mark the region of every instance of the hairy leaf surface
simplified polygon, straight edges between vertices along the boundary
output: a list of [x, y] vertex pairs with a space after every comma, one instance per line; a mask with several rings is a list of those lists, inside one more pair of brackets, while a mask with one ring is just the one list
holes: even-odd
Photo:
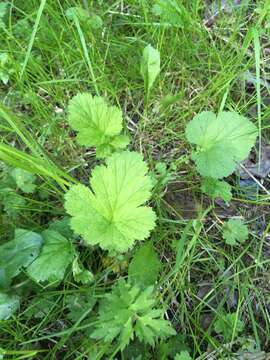
[[223, 228], [223, 239], [224, 237], [226, 243], [233, 246], [237, 244], [237, 242], [242, 243], [248, 238], [248, 229], [247, 227], [241, 219], [229, 219], [228, 221], [224, 223]]
[[89, 244], [94, 245], [98, 244], [102, 248], [109, 251], [124, 252], [128, 250], [133, 244], [135, 240], [142, 240], [148, 237], [155, 224], [155, 214], [151, 208], [146, 206], [141, 206], [150, 198], [152, 185], [150, 177], [147, 175], [147, 167], [141, 155], [135, 152], [127, 152], [115, 153], [106, 160], [106, 165], [96, 166], [92, 173], [90, 180], [91, 190], [87, 187], [81, 184], [72, 186], [66, 195], [65, 207], [67, 211], [72, 217], [71, 222], [71, 226], [75, 232], [81, 235]]
[[122, 113], [120, 109], [115, 106], [109, 106], [103, 98], [98, 96], [92, 97], [92, 95], [88, 93], [80, 93], [71, 99], [68, 108], [69, 115], [68, 120], [71, 127], [78, 132], [77, 137], [77, 141], [82, 145], [96, 147], [96, 152], [98, 157], [105, 157], [107, 156], [116, 149], [122, 149], [126, 147], [129, 142], [128, 137], [120, 134], [122, 127]]

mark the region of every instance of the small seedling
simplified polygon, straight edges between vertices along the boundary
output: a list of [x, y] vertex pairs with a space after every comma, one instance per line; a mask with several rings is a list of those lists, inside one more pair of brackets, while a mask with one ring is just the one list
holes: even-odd
[[145, 104], [147, 108], [149, 97], [150, 91], [156, 79], [160, 72], [160, 55], [159, 51], [154, 48], [149, 44], [144, 48], [141, 62], [141, 66], [140, 71], [142, 76], [144, 80], [145, 94], [146, 92], [145, 100]]
[[88, 93], [82, 93], [73, 97], [68, 106], [68, 120], [71, 127], [78, 132], [76, 139], [80, 145], [87, 146], [96, 147], [96, 155], [101, 158], [106, 157], [116, 150], [123, 149], [128, 145], [129, 141], [128, 137], [120, 134], [122, 130], [122, 113], [120, 109], [115, 106], [108, 106], [103, 97], [93, 97]]
[[238, 243], [243, 243], [248, 237], [248, 229], [247, 227], [241, 219], [230, 219], [230, 220], [224, 223], [222, 228], [223, 232], [223, 237], [226, 243], [227, 244], [233, 246], [237, 244]]
[[244, 323], [238, 318], [237, 313], [231, 313], [227, 314], [221, 314], [217, 320], [215, 321], [214, 328], [217, 333], [222, 335], [223, 336], [225, 341], [228, 342], [232, 340], [233, 338], [238, 336], [243, 331], [244, 327]]

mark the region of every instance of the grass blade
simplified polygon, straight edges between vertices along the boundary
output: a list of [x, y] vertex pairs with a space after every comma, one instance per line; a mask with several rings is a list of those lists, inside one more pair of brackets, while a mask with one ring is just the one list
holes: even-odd
[[256, 84], [257, 104], [258, 125], [259, 133], [259, 150], [258, 159], [259, 157], [258, 166], [260, 170], [261, 160], [261, 148], [262, 144], [261, 135], [262, 126], [261, 109], [261, 95], [260, 84], [261, 86], [260, 77], [260, 45], [259, 34], [257, 30], [258, 29], [254, 29], [254, 44], [255, 56], [256, 76]]
[[82, 30], [78, 19], [76, 15], [74, 18], [74, 21], [77, 29], [80, 40], [85, 58], [87, 64], [89, 69], [90, 75], [92, 79], [96, 94], [99, 96], [100, 94], [98, 88], [96, 78], [93, 69], [92, 65], [88, 51], [84, 35]]
[[189, 221], [185, 227], [182, 234], [177, 247], [176, 260], [174, 268], [175, 273], [176, 272], [180, 270], [180, 268], [182, 261], [183, 257], [184, 249], [188, 235], [189, 231], [192, 226], [193, 222], [191, 221]]
[[2, 143], [0, 146], [0, 159], [3, 161], [16, 167], [18, 167], [30, 172], [41, 175], [45, 177], [50, 178], [56, 181], [60, 187], [64, 190], [71, 185], [75, 181], [61, 170], [49, 163], [45, 160], [27, 154], [12, 147]]
[[22, 67], [20, 75], [20, 77], [21, 79], [25, 71], [26, 67], [28, 63], [31, 52], [35, 39], [38, 28], [43, 11], [46, 3], [46, 0], [41, 0], [36, 19], [33, 30], [31, 36], [28, 46], [26, 54]]

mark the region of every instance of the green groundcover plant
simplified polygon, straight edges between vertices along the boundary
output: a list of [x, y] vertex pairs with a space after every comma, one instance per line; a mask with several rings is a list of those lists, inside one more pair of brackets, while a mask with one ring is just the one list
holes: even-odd
[[206, 176], [218, 179], [226, 177], [233, 173], [236, 168], [238, 163], [247, 157], [258, 135], [256, 127], [246, 118], [234, 112], [222, 112], [216, 115], [208, 110], [199, 114], [187, 125], [186, 132], [187, 140], [192, 144], [194, 144], [198, 147], [192, 153], [192, 158], [195, 162], [198, 171], [202, 176]]
[[71, 227], [77, 233], [82, 235], [86, 242], [92, 245], [98, 244], [101, 248], [111, 251], [124, 252], [128, 250], [133, 245], [135, 240], [143, 240], [149, 236], [150, 232], [155, 227], [155, 220], [156, 216], [151, 208], [146, 206], [141, 206], [151, 197], [151, 178], [146, 175], [147, 168], [140, 154], [133, 152], [125, 151], [120, 153], [116, 153], [110, 156], [106, 161], [106, 165], [97, 166], [92, 172], [90, 180], [91, 190], [86, 186], [81, 184], [73, 186], [68, 192], [65, 197], [65, 207], [68, 213], [72, 216], [71, 221]]
[[[155, 287], [162, 264], [150, 238], [152, 232], [158, 224], [158, 218], [150, 203], [155, 182], [142, 153], [128, 149], [129, 137], [126, 133], [121, 109], [108, 103], [105, 97], [93, 96], [89, 93], [79, 93], [69, 101], [67, 120], [71, 128], [76, 134], [76, 140], [80, 146], [95, 148], [97, 163], [90, 171], [88, 180], [69, 181], [69, 177], [58, 183], [65, 191], [63, 203], [67, 218], [51, 222], [44, 228], [34, 231], [17, 227], [13, 237], [0, 245], [0, 320], [8, 320], [20, 308], [21, 296], [14, 291], [20, 278], [26, 278], [36, 286], [58, 286], [67, 276], [70, 281], [89, 290], [86, 294], [79, 296], [69, 295], [67, 301], [69, 312], [68, 318], [75, 324], [83, 323], [91, 340], [104, 343], [109, 348], [114, 344], [114, 355], [136, 342], [152, 346], [174, 336], [176, 332], [165, 313], [166, 307], [157, 295], [158, 291]], [[257, 129], [248, 119], [234, 112], [222, 111], [216, 115], [208, 111], [204, 111], [193, 118], [186, 126], [186, 138], [194, 147], [190, 157], [202, 179], [201, 191], [212, 199], [221, 198], [228, 203], [232, 198], [232, 187], [223, 179], [231, 175], [248, 155], [257, 138]], [[31, 164], [31, 173], [25, 170], [26, 165], [21, 168], [15, 167], [6, 171], [7, 175], [0, 188], [0, 196], [4, 212], [16, 219], [17, 213], [10, 213], [9, 203], [14, 202], [18, 208], [25, 206], [23, 194], [28, 196], [39, 191], [37, 175], [51, 174], [52, 180], [58, 180], [61, 173], [55, 173], [53, 162], [49, 163], [48, 169], [40, 171], [41, 165], [34, 166], [34, 157], [27, 155], [25, 161]], [[95, 298], [93, 287], [108, 278], [108, 274], [101, 276], [91, 271], [91, 264], [85, 264], [81, 252], [82, 247], [110, 259], [118, 266], [124, 260], [130, 260], [126, 270], [127, 278], [117, 279], [113, 286], [104, 286], [103, 292]], [[143, 51], [141, 68], [145, 89], [145, 105], [147, 109], [151, 89], [160, 71], [160, 58], [158, 50], [149, 45]], [[246, 241], [249, 229], [241, 219], [231, 219], [223, 223], [222, 236], [227, 245], [233, 246]], [[228, 341], [233, 336], [242, 331], [243, 323], [232, 314], [218, 318], [213, 329]], [[74, 8], [66, 14], [71, 20], [83, 18], [87, 15]], [[175, 355], [175, 359], [190, 359], [189, 353], [185, 347]], [[156, 14], [165, 17], [162, 0], [155, 7]], [[8, 147], [3, 146], [2, 158], [8, 162]], [[158, 166], [159, 171], [166, 176], [165, 184], [170, 180], [163, 166]], [[178, 261], [180, 265], [183, 248], [178, 248]], [[14, 152], [19, 159], [20, 151]], [[227, 322], [231, 328], [226, 330]]]

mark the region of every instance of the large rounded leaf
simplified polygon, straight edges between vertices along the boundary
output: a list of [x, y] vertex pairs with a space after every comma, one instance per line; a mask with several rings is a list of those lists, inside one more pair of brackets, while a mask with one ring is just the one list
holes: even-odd
[[215, 178], [220, 178], [225, 177], [233, 173], [236, 168], [238, 163], [246, 158], [255, 142], [257, 135], [257, 127], [246, 118], [234, 112], [222, 112], [216, 117], [214, 113], [210, 112], [202, 112], [196, 116], [186, 127], [186, 137], [189, 142], [197, 145], [197, 149], [192, 154], [192, 158], [195, 162], [199, 173], [203, 176], [207, 176]]

